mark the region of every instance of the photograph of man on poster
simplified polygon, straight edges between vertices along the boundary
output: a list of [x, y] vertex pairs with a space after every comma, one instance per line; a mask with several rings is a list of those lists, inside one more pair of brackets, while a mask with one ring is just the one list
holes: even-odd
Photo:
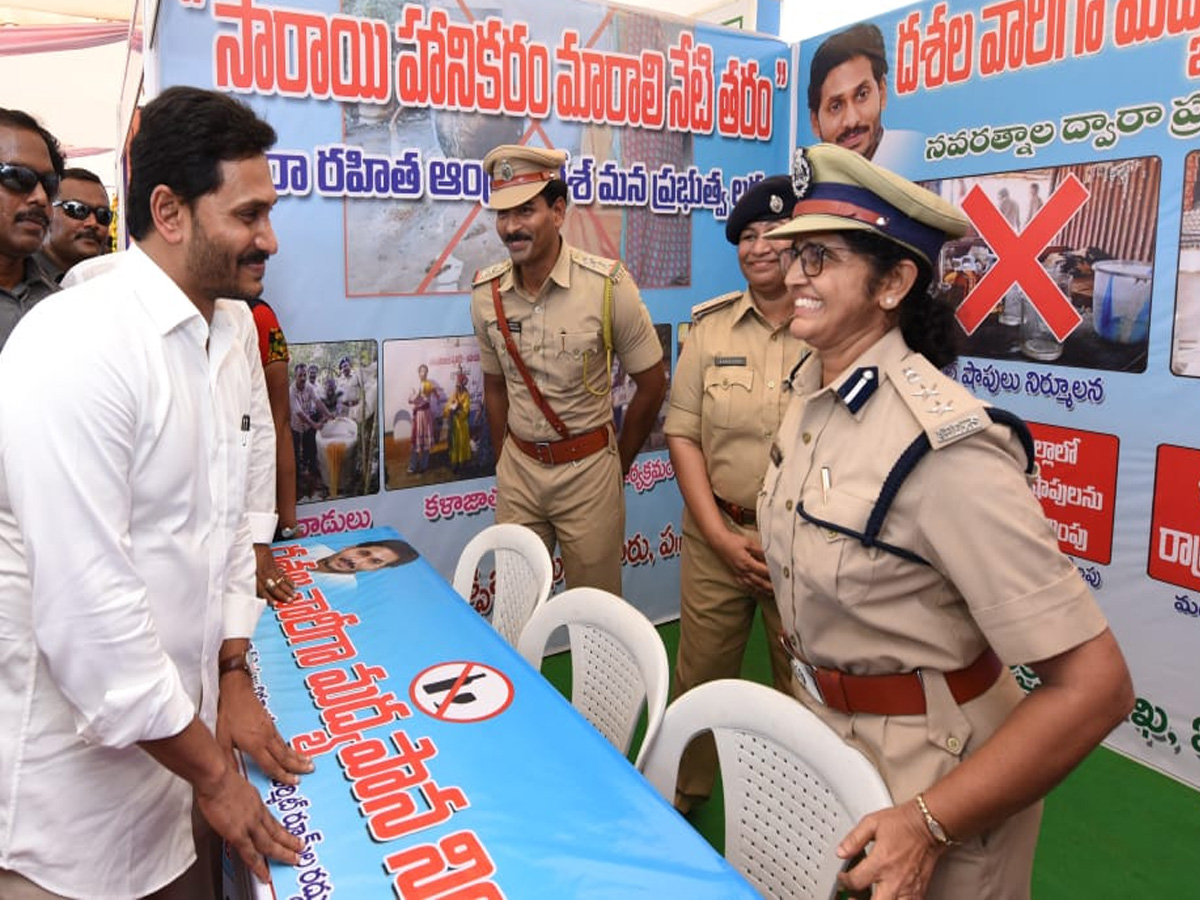
[[807, 95], [810, 123], [813, 134], [818, 141], [834, 143], [856, 152], [879, 165], [895, 169], [920, 158], [922, 139], [916, 132], [884, 129], [883, 115], [888, 103], [888, 64], [882, 31], [873, 23], [859, 23], [828, 37], [820, 44], [811, 61]]

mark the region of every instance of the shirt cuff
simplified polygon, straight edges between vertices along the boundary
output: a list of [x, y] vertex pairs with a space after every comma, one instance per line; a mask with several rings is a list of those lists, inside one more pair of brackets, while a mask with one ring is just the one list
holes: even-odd
[[269, 544], [273, 542], [278, 518], [275, 513], [247, 512], [246, 514], [248, 519], [253, 543], [264, 543]]
[[223, 625], [222, 640], [239, 639], [250, 639], [253, 635], [260, 617], [266, 606], [265, 601], [252, 595], [228, 593], [223, 598]]
[[670, 406], [664, 425], [664, 433], [668, 436], [687, 438], [697, 445], [701, 445], [701, 416], [674, 406]]
[[76, 724], [79, 734], [88, 741], [111, 748], [124, 749], [139, 741], [169, 738], [182, 732], [196, 715], [196, 707], [186, 693], [177, 670], [169, 662], [164, 668], [164, 678], [147, 683], [129, 684], [108, 690], [95, 714], [88, 719], [76, 712]]

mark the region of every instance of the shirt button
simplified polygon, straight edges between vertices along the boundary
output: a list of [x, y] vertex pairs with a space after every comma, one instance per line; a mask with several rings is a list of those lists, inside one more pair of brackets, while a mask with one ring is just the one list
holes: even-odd
[[812, 439], [811, 433], [806, 432], [802, 434], [802, 442], [805, 444], [809, 444]]
[[946, 739], [946, 747], [951, 753], [956, 754], [961, 750], [961, 742], [957, 737], [951, 736]]
[[785, 578], [790, 578], [790, 568], [785, 566], [783, 569], [783, 574]]
[[775, 383], [772, 379], [772, 381], [768, 381], [767, 386], [770, 389], [774, 389], [775, 385]]
[[785, 509], [790, 512], [793, 508], [793, 501], [790, 499], [785, 502]]

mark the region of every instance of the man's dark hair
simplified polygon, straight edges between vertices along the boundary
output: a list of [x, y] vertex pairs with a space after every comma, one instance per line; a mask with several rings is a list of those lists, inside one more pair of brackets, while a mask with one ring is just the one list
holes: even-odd
[[129, 155], [131, 172], [126, 213], [129, 233], [135, 239], [143, 238], [152, 225], [149, 197], [157, 186], [164, 185], [188, 204], [219, 188], [222, 182], [220, 163], [248, 159], [265, 153], [277, 140], [275, 130], [244, 104], [222, 93], [179, 85], [168, 89], [142, 108], [138, 130], [132, 141]]
[[69, 167], [64, 169], [61, 176], [63, 180], [70, 179], [85, 181], [94, 183], [104, 187], [104, 182], [100, 177], [90, 170], [78, 167]]
[[47, 130], [31, 115], [21, 110], [4, 108], [0, 107], [0, 126], [31, 131], [37, 133], [43, 140], [46, 145], [53, 170], [61, 178], [64, 174], [65, 161], [59, 143], [55, 137]]
[[815, 114], [819, 109], [822, 89], [826, 78], [834, 68], [856, 57], [863, 56], [870, 61], [875, 82], [879, 83], [888, 74], [888, 66], [882, 33], [876, 25], [869, 23], [859, 23], [828, 38], [819, 46], [811, 61], [807, 95], [809, 111]]
[[397, 556], [396, 561], [386, 564], [383, 568], [395, 567], [412, 561], [418, 558], [419, 553], [406, 541], [394, 539], [384, 539], [361, 542], [350, 546], [354, 548], [381, 547], [392, 550]]
[[569, 189], [567, 183], [560, 178], [555, 178], [547, 182], [540, 195], [545, 199], [547, 206], [552, 207], [559, 198], [563, 199], [569, 206]]

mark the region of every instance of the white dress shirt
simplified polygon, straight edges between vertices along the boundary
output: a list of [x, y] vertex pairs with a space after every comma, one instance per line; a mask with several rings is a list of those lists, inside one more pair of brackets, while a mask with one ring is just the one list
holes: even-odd
[[176, 735], [198, 714], [212, 728], [216, 718], [218, 649], [224, 637], [248, 636], [263, 605], [254, 596], [254, 564], [246, 502], [255, 412], [255, 380], [263, 382], [252, 315], [244, 303], [218, 300], [210, 326], [164, 271], [135, 247], [87, 270], [87, 279], [32, 309], [0, 357], [0, 616], [0, 864], [66, 897], [138, 898], [176, 879], [195, 859], [190, 820], [192, 789], [134, 743]]

